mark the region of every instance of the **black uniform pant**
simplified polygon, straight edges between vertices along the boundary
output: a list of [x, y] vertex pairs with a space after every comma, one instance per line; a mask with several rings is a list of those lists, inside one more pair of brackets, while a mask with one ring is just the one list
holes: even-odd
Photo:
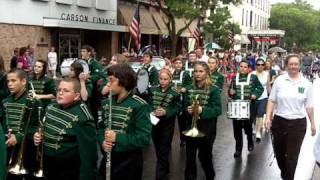
[[[111, 180], [141, 180], [142, 178], [143, 166], [143, 161], [142, 150], [134, 150], [136, 151], [117, 152], [113, 151], [111, 155]], [[100, 174], [103, 180], [105, 180], [106, 170], [106, 162], [105, 155], [100, 166]]]
[[279, 116], [274, 116], [272, 123], [272, 127], [271, 127], [273, 138], [274, 150], [278, 165], [281, 171], [281, 177], [285, 180], [293, 180], [301, 146], [306, 132], [306, 118], [292, 120], [288, 120]]
[[206, 178], [206, 180], [213, 180], [215, 176], [215, 173], [213, 165], [212, 156], [212, 151], [213, 145], [216, 135], [216, 127], [217, 119], [213, 120], [215, 121], [212, 121], [210, 132], [205, 132], [205, 137], [198, 138], [186, 137], [186, 161], [185, 176], [185, 180], [196, 180], [197, 178], [197, 169], [196, 160], [197, 150], [198, 152], [198, 157], [204, 171]]
[[80, 158], [79, 156], [73, 157], [59, 157], [61, 158], [49, 156], [44, 156], [44, 175], [46, 180], [79, 180], [80, 170]]
[[[30, 139], [26, 139], [24, 150], [22, 153], [22, 164], [27, 171], [29, 173], [26, 175], [16, 175], [9, 173], [8, 172], [7, 179], [8, 180], [22, 180], [23, 178], [26, 180], [33, 180], [40, 179], [35, 177], [34, 178], [33, 174], [37, 169], [39, 167], [36, 160], [36, 148], [32, 140]], [[8, 156], [7, 154], [8, 160], [8, 165], [10, 160], [11, 162], [11, 163], [8, 168], [9, 170], [10, 168], [10, 167], [17, 164], [19, 153], [21, 146], [21, 144], [20, 144], [8, 149]]]
[[244, 129], [245, 133], [247, 136], [247, 138], [248, 144], [252, 143], [253, 145], [253, 141], [252, 136], [253, 136], [252, 129], [252, 125], [251, 121], [247, 120], [233, 120], [234, 140], [235, 138], [236, 144], [236, 151], [240, 151], [241, 153], [243, 146], [243, 138], [242, 129]]
[[181, 133], [185, 130], [186, 130], [186, 117], [184, 113], [181, 113], [181, 114], [177, 116], [178, 122], [179, 131], [180, 135], [180, 141], [183, 142], [184, 142], [186, 138], [184, 134]]
[[168, 179], [169, 167], [169, 156], [171, 149], [171, 144], [174, 132], [174, 125], [175, 120], [173, 119], [163, 119], [155, 126], [153, 126], [152, 131], [152, 136], [156, 152], [157, 159], [156, 168], [156, 179], [159, 180], [163, 180]]

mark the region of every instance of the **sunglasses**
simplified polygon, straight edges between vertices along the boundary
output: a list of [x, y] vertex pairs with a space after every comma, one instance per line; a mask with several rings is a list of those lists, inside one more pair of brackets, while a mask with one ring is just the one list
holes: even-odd
[[264, 66], [266, 64], [256, 64], [256, 66]]

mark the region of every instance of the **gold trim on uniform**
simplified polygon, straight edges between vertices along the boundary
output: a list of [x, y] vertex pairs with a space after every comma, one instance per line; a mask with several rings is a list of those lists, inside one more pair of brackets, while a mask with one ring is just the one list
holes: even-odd
[[140, 103], [147, 104], [147, 102], [143, 99], [140, 97], [136, 95], [133, 95], [132, 98], [140, 102]]

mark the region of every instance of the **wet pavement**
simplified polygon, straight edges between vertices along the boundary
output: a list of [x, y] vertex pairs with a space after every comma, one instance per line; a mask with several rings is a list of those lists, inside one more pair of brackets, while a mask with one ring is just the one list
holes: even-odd
[[[247, 143], [244, 135], [244, 145], [241, 158], [235, 159], [233, 155], [235, 147], [235, 143], [233, 136], [232, 121], [226, 118], [226, 110], [224, 109], [222, 115], [218, 118], [216, 139], [213, 146], [213, 159], [216, 176], [216, 180], [280, 180], [280, 172], [278, 169], [277, 163], [273, 156], [272, 146], [270, 142], [270, 135], [266, 133], [259, 144], [255, 143], [255, 149], [250, 153], [247, 149]], [[176, 128], [172, 144], [172, 150], [170, 160], [170, 169], [169, 180], [184, 180], [185, 152], [185, 148], [181, 148], [179, 139], [178, 128]], [[156, 160], [155, 151], [153, 146], [151, 143], [150, 147], [145, 150], [143, 178], [145, 180], [153, 180], [155, 177], [155, 168]], [[198, 169], [198, 179], [200, 180], [205, 179], [200, 163], [197, 163]], [[222, 103], [226, 106], [225, 97]]]

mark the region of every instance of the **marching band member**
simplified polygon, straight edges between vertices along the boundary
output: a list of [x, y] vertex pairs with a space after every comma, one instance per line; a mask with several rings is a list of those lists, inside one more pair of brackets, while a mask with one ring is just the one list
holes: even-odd
[[96, 132], [93, 118], [85, 104], [81, 102], [80, 93], [80, 84], [78, 80], [70, 78], [62, 79], [58, 86], [56, 102], [47, 106], [43, 128], [43, 133], [37, 132], [33, 136], [36, 146], [43, 142], [44, 174], [45, 178], [49, 180], [95, 180], [97, 177], [97, 172], [96, 163], [97, 159]]
[[[5, 138], [4, 140], [5, 136], [3, 131], [2, 124], [0, 127], [0, 180], [5, 180], [6, 175], [5, 171], [6, 173], [6, 153], [5, 142]], [[1, 120], [2, 122], [2, 119]]]
[[224, 83], [224, 76], [220, 73], [218, 72], [219, 64], [219, 60], [215, 57], [211, 56], [213, 57], [209, 57], [208, 61], [208, 65], [210, 69], [210, 75], [212, 83], [212, 84], [220, 89], [220, 92], [222, 92]]
[[[240, 62], [240, 69], [238, 74], [233, 78], [229, 88], [229, 97], [235, 100], [255, 100], [260, 97], [264, 89], [256, 76], [257, 75], [249, 74], [249, 62], [244, 60]], [[243, 142], [242, 128], [244, 129], [247, 136], [248, 146], [248, 151], [253, 151], [254, 148], [252, 128], [252, 122], [248, 119], [238, 119], [233, 121], [234, 138], [236, 142], [234, 157], [236, 158], [240, 157], [242, 152]]]
[[[28, 93], [26, 89], [27, 83], [27, 75], [24, 71], [20, 70], [11, 70], [7, 75], [7, 79], [8, 87], [11, 95], [2, 101], [3, 106], [2, 109], [2, 127], [4, 127], [4, 132], [11, 132], [6, 141], [7, 148], [8, 152], [8, 160], [10, 160], [9, 165], [11, 166], [17, 163], [18, 158], [19, 150], [23, 142], [22, 141], [24, 136], [27, 136], [26, 145], [32, 144], [32, 140], [28, 137], [33, 135], [31, 135], [28, 127], [27, 134], [25, 134], [25, 127], [28, 121], [35, 120], [28, 117], [28, 116], [32, 107], [31, 101], [27, 99]], [[31, 165], [26, 162], [30, 162], [30, 156], [26, 154], [22, 160], [22, 163], [28, 171]], [[14, 175], [9, 173], [6, 180], [17, 179], [23, 179], [23, 176]], [[30, 122], [31, 125], [36, 123]], [[27, 177], [28, 180], [31, 177]]]
[[[111, 180], [129, 180], [133, 179], [137, 180], [142, 179], [143, 162], [142, 149], [149, 145], [151, 137], [151, 129], [150, 114], [151, 110], [148, 104], [142, 99], [131, 92], [136, 86], [136, 74], [130, 66], [126, 64], [118, 64], [111, 66], [108, 70], [108, 79], [112, 94], [112, 99], [107, 99], [102, 102], [102, 120], [99, 126], [98, 136], [99, 142], [105, 152], [111, 152], [111, 172], [106, 172], [111, 174]], [[106, 171], [105, 167], [101, 166], [100, 171]], [[109, 104], [111, 100], [111, 112], [109, 112]], [[110, 126], [112, 127], [109, 131], [105, 128]], [[105, 157], [103, 161], [107, 161]], [[107, 173], [101, 173], [104, 175]], [[111, 123], [109, 120], [110, 117]]]
[[151, 93], [151, 105], [153, 112], [153, 114], [161, 120], [157, 124], [153, 126], [152, 131], [152, 137], [154, 144], [156, 152], [157, 159], [156, 170], [156, 180], [163, 180], [168, 179], [169, 167], [169, 156], [171, 149], [171, 144], [174, 132], [175, 123], [175, 119], [178, 113], [180, 104], [180, 95], [177, 91], [172, 85], [172, 76], [171, 72], [167, 69], [162, 69], [159, 74], [159, 78], [160, 84], [158, 87], [152, 87], [150, 91]]
[[260, 82], [264, 89], [264, 90], [260, 97], [256, 100], [255, 105], [255, 118], [256, 138], [256, 142], [258, 142], [258, 144], [261, 140], [261, 136], [263, 125], [263, 118], [266, 111], [266, 106], [268, 98], [267, 86], [269, 79], [269, 73], [263, 69], [265, 69], [265, 63], [263, 59], [262, 58], [258, 58], [256, 61], [256, 70], [251, 73], [254, 74], [255, 74]]
[[[186, 157], [185, 180], [193, 180], [197, 179], [197, 170], [196, 159], [197, 151], [199, 152], [198, 156], [205, 174], [207, 180], [212, 180], [215, 176], [215, 172], [213, 167], [212, 158], [212, 148], [216, 133], [216, 124], [217, 118], [221, 113], [221, 103], [220, 92], [218, 88], [212, 86], [210, 78], [210, 71], [208, 65], [204, 62], [196, 62], [194, 68], [194, 84], [187, 89], [187, 111], [189, 115], [187, 120], [190, 124], [192, 116], [199, 113], [199, 119], [196, 119], [198, 126], [199, 131], [206, 135], [203, 137], [199, 137], [195, 138], [186, 136]], [[199, 99], [200, 105], [197, 111], [198, 112], [194, 112], [192, 100], [196, 97], [200, 98]]]
[[[92, 82], [89, 78], [89, 75], [84, 73], [83, 67], [82, 64], [76, 61], [72, 63], [70, 69], [71, 71], [70, 78], [74, 78], [78, 80], [79, 80], [81, 88], [80, 89], [80, 96], [82, 100], [82, 101], [87, 102], [89, 102], [89, 101], [92, 96], [93, 86]], [[86, 104], [90, 105], [88, 103]], [[95, 99], [94, 97], [93, 99]]]
[[299, 72], [301, 63], [301, 59], [298, 55], [294, 54], [286, 56], [285, 65], [288, 73], [278, 76], [274, 82], [267, 105], [267, 110], [265, 124], [266, 129], [271, 129], [273, 137], [274, 152], [279, 167], [281, 171], [281, 178], [285, 180], [293, 180], [294, 178], [296, 167], [298, 160], [301, 146], [306, 132], [307, 122], [306, 114], [310, 121], [311, 134], [313, 137], [316, 133], [316, 130], [314, 118], [314, 107], [312, 83], [307, 79]]
[[188, 60], [185, 63], [185, 70], [189, 72], [190, 77], [193, 77], [194, 64], [197, 62], [197, 58], [196, 53], [195, 51], [190, 51], [192, 52], [189, 52]]
[[173, 79], [172, 81], [175, 87], [178, 91], [180, 94], [180, 101], [182, 105], [178, 113], [178, 123], [180, 134], [180, 145], [183, 146], [185, 145], [185, 138], [183, 134], [182, 135], [182, 131], [186, 130], [185, 111], [182, 109], [185, 109], [185, 99], [186, 87], [192, 84], [192, 80], [190, 76], [188, 71], [183, 70], [183, 59], [178, 57], [173, 59], [173, 68], [174, 66], [173, 75]]

